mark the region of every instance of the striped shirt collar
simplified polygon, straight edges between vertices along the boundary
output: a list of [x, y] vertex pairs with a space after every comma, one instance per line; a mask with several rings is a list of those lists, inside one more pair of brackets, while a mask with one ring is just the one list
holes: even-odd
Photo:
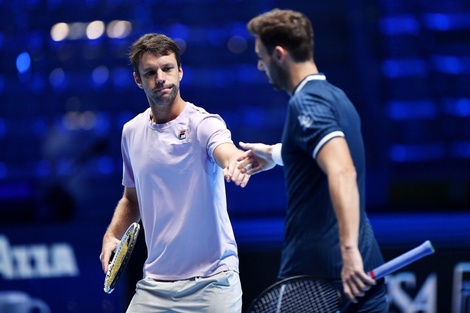
[[311, 74], [313, 75], [309, 75], [300, 82], [300, 83], [295, 89], [293, 94], [295, 95], [297, 93], [303, 88], [308, 81], [315, 80], [326, 80], [326, 76], [323, 74]]

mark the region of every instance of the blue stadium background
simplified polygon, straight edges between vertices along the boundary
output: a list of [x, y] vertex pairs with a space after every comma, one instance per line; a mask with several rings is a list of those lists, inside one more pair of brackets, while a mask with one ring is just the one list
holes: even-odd
[[[127, 57], [128, 45], [145, 32], [162, 32], [177, 40], [182, 49], [184, 76], [181, 89], [183, 98], [222, 116], [231, 130], [234, 141], [275, 143], [280, 139], [288, 95], [273, 90], [263, 73], [257, 71], [252, 37], [246, 31], [246, 22], [257, 14], [276, 7], [300, 10], [312, 20], [315, 32], [315, 58], [320, 71], [326, 74], [329, 81], [345, 90], [361, 114], [367, 157], [367, 206], [375, 231], [388, 259], [428, 239], [433, 240], [437, 253], [409, 270], [415, 270], [418, 287], [434, 274], [438, 276], [437, 293], [427, 297], [440, 312], [449, 312], [455, 301], [468, 301], [469, 291], [452, 280], [456, 265], [470, 261], [470, 213], [470, 2], [463, 0], [342, 0], [321, 1], [249, 0], [133, 0], [26, 0], [12, 1], [0, 0], [0, 240], [0, 291], [19, 290], [44, 300], [54, 312], [121, 312], [126, 305], [135, 281], [140, 276], [140, 263], [145, 251], [139, 248], [118, 290], [110, 296], [102, 292], [102, 275], [98, 258], [102, 236], [122, 192], [121, 179], [120, 135], [122, 124], [148, 106], [142, 91], [135, 86]], [[284, 183], [281, 168], [252, 177], [246, 189], [227, 184], [228, 204], [239, 245], [245, 306], [261, 290], [274, 281], [282, 239], [282, 223], [285, 207]], [[24, 274], [25, 265], [33, 272], [38, 270], [38, 257], [25, 253], [22, 275], [7, 276], [6, 263], [21, 273], [20, 251], [40, 246], [51, 253], [56, 242], [68, 242], [73, 249], [80, 275], [71, 273], [68, 278]], [[419, 288], [405, 287], [409, 302], [420, 297]], [[449, 291], [462, 288], [459, 300]], [[393, 312], [401, 312], [400, 301], [396, 300]], [[68, 291], [63, 288], [70, 281], [75, 285]], [[418, 312], [432, 312], [429, 307]]]

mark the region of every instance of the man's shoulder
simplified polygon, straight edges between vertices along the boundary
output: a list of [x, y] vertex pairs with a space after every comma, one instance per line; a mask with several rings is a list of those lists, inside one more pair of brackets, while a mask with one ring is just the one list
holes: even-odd
[[147, 111], [151, 109], [149, 108], [146, 110], [138, 114], [126, 122], [123, 126], [123, 130], [130, 129], [132, 129], [139, 125], [142, 125], [147, 119], [148, 113]]
[[187, 104], [189, 107], [187, 111], [187, 113], [193, 123], [199, 124], [201, 122], [207, 119], [211, 119], [214, 118], [218, 120], [223, 121], [223, 119], [217, 114], [210, 113], [205, 109], [201, 107], [197, 106], [192, 103], [188, 102]]
[[188, 114], [194, 115], [193, 114], [205, 116], [203, 115], [209, 115], [210, 113], [205, 109], [203, 107], [197, 106], [194, 104], [190, 102], [187, 102], [187, 106], [188, 106], [187, 110]]

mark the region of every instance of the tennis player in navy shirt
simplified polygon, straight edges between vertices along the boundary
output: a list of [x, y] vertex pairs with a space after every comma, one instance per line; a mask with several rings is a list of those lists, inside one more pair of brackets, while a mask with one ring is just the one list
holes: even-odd
[[258, 69], [266, 74], [270, 82], [276, 89], [286, 91], [290, 96], [281, 143], [273, 145], [246, 143], [241, 142], [240, 146], [248, 151], [240, 159], [239, 169], [253, 174], [270, 169], [277, 165], [282, 165], [285, 173], [287, 193], [287, 214], [285, 224], [285, 239], [282, 255], [279, 279], [300, 275], [311, 275], [317, 278], [335, 281], [350, 302], [343, 308], [343, 312], [388, 312], [389, 307], [386, 297], [386, 286], [383, 279], [375, 281], [365, 273], [383, 263], [383, 258], [365, 210], [365, 159], [360, 118], [355, 108], [343, 91], [328, 82], [325, 75], [319, 72], [313, 58], [313, 31], [310, 20], [303, 14], [295, 11], [274, 9], [252, 19], [248, 24], [248, 29], [255, 37], [255, 51], [258, 57]]

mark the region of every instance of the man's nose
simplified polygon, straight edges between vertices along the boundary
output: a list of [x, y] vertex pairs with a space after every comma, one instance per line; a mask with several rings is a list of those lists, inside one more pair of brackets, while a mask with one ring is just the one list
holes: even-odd
[[161, 85], [162, 85], [166, 82], [164, 81], [166, 80], [162, 79], [157, 78], [156, 80], [156, 84]]
[[163, 71], [159, 70], [156, 73], [155, 78], [157, 83], [161, 83], [160, 84], [165, 82], [164, 75]]

